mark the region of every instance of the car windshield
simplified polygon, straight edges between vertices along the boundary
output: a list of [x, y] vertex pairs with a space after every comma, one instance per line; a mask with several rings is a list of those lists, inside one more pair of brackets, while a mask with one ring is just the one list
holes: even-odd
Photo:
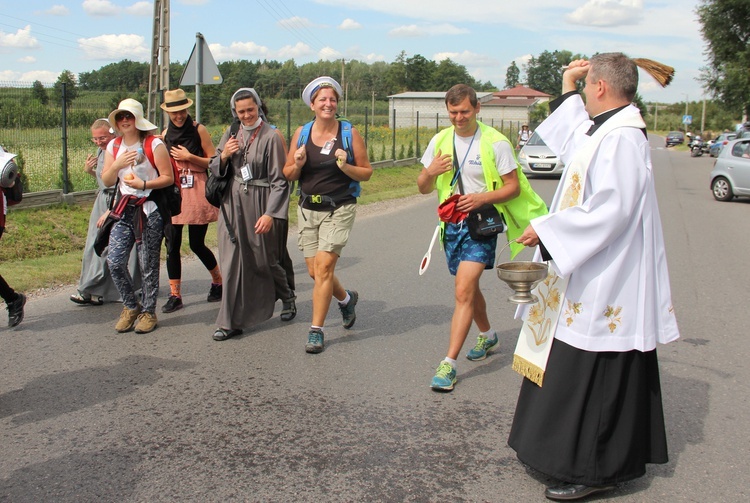
[[682, 137], [682, 133], [678, 132], [671, 132], [667, 135], [670, 137], [678, 138]]
[[526, 145], [533, 146], [546, 146], [546, 144], [542, 141], [541, 137], [534, 133], [528, 141]]

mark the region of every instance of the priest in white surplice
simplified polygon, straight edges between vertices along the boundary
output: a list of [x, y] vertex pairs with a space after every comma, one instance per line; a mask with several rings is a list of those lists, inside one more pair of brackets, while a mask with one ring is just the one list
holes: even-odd
[[[561, 482], [548, 487], [544, 495], [555, 500], [578, 499], [644, 475], [646, 463], [666, 463], [668, 458], [655, 344], [675, 341], [679, 335], [671, 298], [661, 223], [657, 204], [648, 139], [639, 110], [631, 104], [638, 86], [638, 69], [632, 59], [615, 52], [572, 62], [563, 75], [563, 95], [550, 103], [551, 115], [535, 130], [568, 166], [552, 202], [550, 214], [534, 219], [518, 241], [528, 246], [538, 246], [537, 260], [549, 260], [550, 267], [565, 287], [548, 299], [551, 306], [559, 302], [559, 314], [550, 324], [551, 347], [541, 387], [524, 378], [508, 442], [523, 463]], [[519, 309], [517, 315], [543, 325], [539, 305]], [[576, 81], [585, 78], [586, 105], [576, 90]]]

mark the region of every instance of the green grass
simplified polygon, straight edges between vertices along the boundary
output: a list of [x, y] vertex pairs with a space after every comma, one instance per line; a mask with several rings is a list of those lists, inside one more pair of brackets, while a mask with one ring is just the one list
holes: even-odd
[[[85, 243], [92, 204], [79, 205], [60, 205], [39, 209], [11, 210], [7, 218], [5, 231], [0, 242], [0, 273], [14, 289], [27, 292], [43, 288], [76, 284], [80, 276], [82, 251]], [[410, 196], [419, 193], [415, 182], [422, 165], [375, 169], [372, 179], [363, 183], [360, 205]], [[209, 226], [205, 244], [212, 248], [217, 246], [215, 222]], [[296, 225], [296, 195], [290, 205], [290, 225]], [[190, 256], [186, 225], [183, 238], [183, 256]], [[164, 259], [164, 247], [162, 247], [162, 258]]]

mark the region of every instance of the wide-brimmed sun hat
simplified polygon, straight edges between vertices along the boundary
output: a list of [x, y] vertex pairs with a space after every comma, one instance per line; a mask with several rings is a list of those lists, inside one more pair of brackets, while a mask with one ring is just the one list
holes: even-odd
[[135, 128], [141, 131], [151, 131], [157, 129], [157, 126], [153, 124], [144, 118], [143, 109], [141, 103], [134, 99], [128, 98], [119, 103], [118, 108], [109, 114], [108, 119], [113, 128], [119, 133], [116, 118], [117, 114], [121, 112], [130, 112], [135, 118]]
[[182, 89], [177, 89], [175, 90], [167, 90], [164, 95], [164, 102], [160, 106], [165, 112], [177, 112], [188, 108], [193, 104], [193, 100], [187, 97], [185, 93]]
[[343, 96], [343, 92], [339, 83], [334, 79], [328, 76], [321, 76], [310, 82], [304, 89], [302, 93], [302, 98], [305, 104], [309, 106], [311, 105], [312, 97], [320, 88], [327, 87], [332, 87], [337, 93], [339, 97]]

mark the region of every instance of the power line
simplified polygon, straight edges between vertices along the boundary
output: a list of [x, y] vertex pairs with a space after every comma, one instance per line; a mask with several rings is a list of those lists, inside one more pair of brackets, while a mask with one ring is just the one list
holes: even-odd
[[[285, 30], [289, 32], [299, 40], [311, 47], [318, 52], [324, 47], [323, 43], [309, 30], [295, 19], [297, 17], [286, 9], [291, 17], [284, 19], [284, 15], [277, 10], [274, 5], [265, 0], [258, 0], [262, 8]], [[283, 5], [282, 1], [277, 0], [277, 3]]]

